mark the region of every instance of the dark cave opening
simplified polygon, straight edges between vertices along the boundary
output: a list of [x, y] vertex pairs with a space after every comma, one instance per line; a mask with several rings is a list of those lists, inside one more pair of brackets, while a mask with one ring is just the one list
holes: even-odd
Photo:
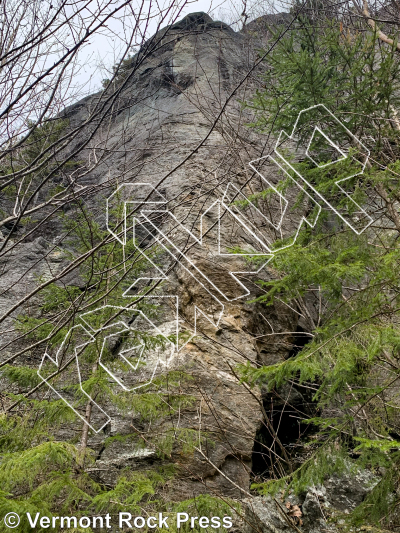
[[[308, 387], [300, 385], [287, 384], [280, 389], [263, 394], [263, 406], [266, 415], [255, 437], [252, 454], [252, 477], [255, 482], [280, 477], [290, 471], [285, 457], [288, 458], [293, 468], [300, 465], [305, 454], [305, 445], [309, 437], [318, 429], [311, 424], [306, 424], [304, 420], [317, 415], [316, 404], [311, 400], [315, 391]], [[288, 358], [296, 356], [313, 337], [300, 327], [298, 327], [292, 338], [292, 346], [288, 354]]]
[[285, 399], [284, 395], [276, 395], [276, 393], [269, 393], [263, 400], [264, 409], [269, 420], [264, 419], [255, 436], [252, 454], [252, 477], [255, 482], [270, 479], [276, 479], [289, 472], [286, 456], [294, 469], [300, 465], [306, 452], [305, 445], [309, 437], [318, 429], [311, 424], [307, 424], [303, 420], [316, 415], [316, 408], [311, 399], [304, 396], [296, 389], [292, 388], [290, 395]]
[[297, 326], [296, 331], [293, 335], [292, 346], [291, 350], [289, 351], [288, 358], [296, 356], [304, 347], [308, 343], [312, 340], [312, 335], [299, 326]]
[[254, 480], [262, 480], [280, 477], [288, 471], [288, 467], [282, 447], [283, 447], [289, 460], [294, 467], [301, 462], [301, 453], [304, 449], [305, 440], [313, 431], [313, 427], [302, 420], [311, 416], [312, 405], [308, 406], [306, 401], [293, 404], [279, 402], [275, 403], [272, 395], [268, 395], [263, 401], [265, 411], [268, 417], [268, 421], [264, 419], [255, 437], [252, 454], [252, 472]]

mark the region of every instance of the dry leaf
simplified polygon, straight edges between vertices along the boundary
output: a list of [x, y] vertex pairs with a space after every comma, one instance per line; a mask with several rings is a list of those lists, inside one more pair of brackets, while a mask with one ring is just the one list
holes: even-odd
[[285, 505], [288, 510], [287, 515], [294, 519], [295, 523], [301, 526], [303, 525], [303, 522], [301, 518], [302, 516], [302, 512], [299, 506], [295, 504], [296, 505], [292, 505], [289, 501], [288, 503], [287, 501]]

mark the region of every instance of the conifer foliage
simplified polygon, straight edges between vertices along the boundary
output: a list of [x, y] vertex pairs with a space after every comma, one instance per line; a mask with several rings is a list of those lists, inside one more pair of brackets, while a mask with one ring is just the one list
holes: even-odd
[[[0, 417], [0, 515], [16, 512], [22, 518], [18, 531], [32, 531], [25, 514], [45, 516], [87, 516], [112, 514], [114, 523], [120, 510], [139, 515], [163, 512], [173, 519], [177, 512], [184, 512], [200, 505], [205, 514], [215, 514], [217, 508], [228, 513], [231, 504], [209, 496], [176, 504], [162, 498], [162, 487], [176, 476], [177, 468], [171, 458], [172, 452], [179, 457], [191, 454], [202, 438], [197, 430], [175, 428], [174, 419], [193, 406], [195, 398], [182, 392], [182, 384], [190, 382], [191, 376], [179, 370], [161, 372], [152, 379], [141, 383], [132, 369], [146, 370], [146, 354], [150, 351], [164, 350], [166, 343], [176, 342], [177, 338], [163, 336], [136, 325], [140, 311], [150, 318], [161, 314], [161, 307], [143, 298], [152, 287], [148, 285], [127, 297], [125, 291], [150, 268], [146, 256], [138, 251], [137, 243], [129, 242], [124, 248], [109, 234], [100, 215], [78, 200], [61, 212], [56, 223], [66, 236], [62, 245], [54, 252], [66, 262], [82, 258], [72, 283], [52, 282], [40, 290], [40, 313], [25, 313], [18, 316], [16, 322], [20, 343], [33, 343], [42, 358], [44, 351], [54, 357], [63, 342], [66, 347], [58, 368], [51, 367], [50, 372], [56, 374], [50, 383], [69, 404], [45, 385], [38, 375], [37, 362], [3, 364], [1, 368], [3, 413]], [[139, 455], [145, 447], [159, 459], [153, 467], [136, 471], [128, 466], [122, 468], [116, 482], [109, 485], [98, 476], [95, 463], [99, 453], [90, 447], [90, 442], [96, 442], [96, 436], [90, 428], [97, 420], [93, 401], [119, 415], [139, 419], [140, 428], [133, 426], [130, 434], [114, 432], [110, 437], [107, 425], [97, 438], [103, 449], [119, 443], [131, 446]], [[36, 158], [56, 134], [62, 135], [68, 124], [61, 122], [38, 129], [27, 146], [21, 145], [21, 158]], [[75, 335], [70, 334], [80, 324], [94, 332], [95, 340], [79, 353], [79, 380], [71, 355], [83, 343], [82, 329]], [[133, 390], [123, 390], [98, 363], [102, 360], [117, 375], [131, 374], [135, 380]], [[140, 361], [136, 354], [121, 360], [119, 353], [126, 347], [133, 349], [139, 347], [144, 351]], [[118, 201], [112, 213], [116, 220], [122, 221], [123, 207]], [[128, 332], [119, 322], [122, 318], [130, 323]], [[113, 342], [104, 343], [111, 330], [114, 335]], [[38, 276], [36, 284], [41, 285], [46, 280]], [[0, 531], [9, 531], [1, 520]], [[156, 250], [151, 257], [156, 262], [159, 256]], [[87, 323], [82, 322], [82, 315], [86, 316]], [[104, 205], [104, 197], [97, 200]], [[36, 526], [37, 531], [46, 530]]]
[[[275, 281], [259, 282], [266, 291], [260, 300], [268, 306], [277, 299], [282, 300], [304, 315], [304, 308], [312, 311], [305, 317], [312, 339], [297, 354], [272, 366], [242, 366], [242, 379], [252, 386], [258, 383], [272, 391], [288, 384], [302, 391], [311, 390], [317, 416], [306, 421], [313, 427], [309, 441], [309, 457], [296, 469], [275, 480], [267, 480], [252, 487], [264, 493], [291, 488], [301, 493], [310, 485], [320, 483], [333, 473], [368, 468], [376, 475], [375, 485], [367, 499], [351, 515], [352, 524], [377, 526], [379, 530], [399, 526], [395, 517], [400, 495], [400, 427], [399, 408], [400, 343], [399, 240], [400, 230], [398, 209], [400, 198], [399, 123], [397, 118], [400, 90], [400, 59], [396, 46], [381, 42], [377, 32], [360, 22], [350, 25], [338, 19], [316, 21], [307, 16], [300, 16], [291, 32], [280, 41], [268, 60], [267, 71], [263, 79], [264, 87], [248, 105], [257, 112], [257, 120], [251, 127], [278, 135], [282, 129], [289, 133], [300, 111], [316, 104], [323, 104], [361, 140], [371, 152], [370, 163], [363, 174], [357, 177], [354, 186], [358, 201], [373, 217], [374, 223], [359, 236], [325, 210], [313, 229], [304, 225], [294, 245], [277, 253], [269, 265], [276, 277]], [[335, 183], [341, 176], [340, 166], [314, 169], [306, 159], [292, 163], [320, 193], [335, 192]], [[329, 163], [329, 157], [320, 149], [320, 160]], [[302, 143], [301, 134], [296, 141]]]

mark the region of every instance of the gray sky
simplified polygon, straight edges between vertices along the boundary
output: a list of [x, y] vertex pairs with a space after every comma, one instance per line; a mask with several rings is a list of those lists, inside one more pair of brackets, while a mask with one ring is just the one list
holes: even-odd
[[[109, 77], [107, 72], [117, 61], [121, 57], [126, 46], [126, 42], [121, 20], [113, 19], [110, 23], [105, 31], [91, 38], [89, 42], [81, 52], [79, 58], [79, 69], [74, 78], [75, 82], [79, 85], [84, 85], [83, 93], [90, 94], [100, 89], [102, 79]], [[185, 5], [177, 20], [190, 13], [202, 11], [213, 14], [215, 19], [225, 11], [227, 12], [228, 4], [232, 0], [195, 0]], [[146, 36], [148, 38], [154, 33], [157, 27], [157, 21], [154, 19], [149, 26]], [[130, 32], [127, 30], [126, 35]], [[238, 0], [240, 4], [242, 0]]]

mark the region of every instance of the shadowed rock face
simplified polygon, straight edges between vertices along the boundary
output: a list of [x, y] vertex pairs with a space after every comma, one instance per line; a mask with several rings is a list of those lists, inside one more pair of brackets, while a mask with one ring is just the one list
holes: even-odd
[[[253, 176], [248, 162], [264, 154], [267, 139], [244, 126], [253, 118], [239, 103], [250, 97], [257, 86], [251, 77], [239, 85], [253, 64], [256, 55], [249, 39], [203, 13], [195, 13], [155, 35], [144, 47], [154, 46], [153, 54], [141, 63], [141, 52], [131, 60], [139, 67], [126, 83], [105, 124], [95, 133], [91, 145], [80, 153], [79, 159], [90, 162], [95, 156], [100, 162], [83, 177], [82, 184], [103, 185], [106, 192], [87, 199], [87, 203], [96, 213], [100, 224], [105, 226], [105, 200], [121, 182], [150, 184], [166, 197], [166, 207], [183, 226], [197, 235], [201, 216], [217, 199], [221, 199], [228, 183], [233, 183], [249, 195], [261, 188], [260, 181], [247, 182]], [[239, 364], [272, 364], [288, 356], [292, 342], [292, 333], [298, 327], [298, 314], [283, 304], [267, 307], [249, 302], [263, 293], [255, 281], [272, 279], [274, 273], [266, 267], [257, 275], [240, 275], [241, 288], [229, 273], [247, 269], [238, 256], [227, 257], [218, 254], [216, 227], [217, 214], [212, 208], [202, 222], [210, 231], [203, 243], [192, 247], [188, 253], [191, 262], [226, 295], [222, 316], [217, 327], [205, 318], [199, 319], [197, 334], [168, 364], [168, 369], [182, 369], [192, 374], [195, 381], [183, 386], [183, 391], [197, 397], [196, 406], [179, 413], [179, 427], [204, 431], [210, 442], [190, 456], [182, 456], [173, 449], [172, 460], [178, 464], [180, 481], [169, 486], [168, 499], [181, 500], [204, 492], [242, 499], [247, 495], [250, 483], [252, 453], [255, 435], [261, 424], [260, 391], [250, 392], [239, 381], [233, 369]], [[32, 289], [34, 282], [32, 275], [23, 274], [30, 269], [45, 276], [58, 271], [67, 263], [62, 254], [47, 254], [46, 249], [61, 232], [60, 226], [53, 221], [33, 243], [29, 243], [5, 265], [1, 282], [4, 290], [0, 304], [3, 310]], [[215, 289], [207, 290], [183, 264], [174, 265], [169, 254], [162, 255], [163, 268], [173, 267], [159, 294], [179, 296], [179, 315], [184, 329], [193, 327], [195, 305], [211, 320], [220, 310], [215, 302]], [[153, 448], [138, 450], [132, 443], [116, 441], [104, 448], [104, 433], [89, 438], [89, 445], [99, 453], [94, 470], [101, 481], [113, 484], [121, 468], [145, 469], [161, 463]], [[106, 431], [107, 436], [132, 433], [132, 428], [161, 432], [177, 424], [165, 419], [151, 428], [144, 428], [137, 412], [125, 417], [113, 406], [106, 406], [113, 420]], [[224, 251], [237, 246], [249, 250], [254, 244], [250, 235], [227, 214], [221, 228]], [[84, 121], [90, 108], [107, 96], [98, 92], [64, 111], [72, 127]], [[157, 226], [184, 250], [186, 234], [165, 216]], [[173, 315], [163, 307], [157, 318], [157, 325], [167, 334], [172, 332]], [[80, 286], [78, 274], [63, 280], [69, 285]], [[265, 223], [255, 215], [252, 222], [261, 229]], [[235, 300], [236, 295], [244, 286], [249, 294]], [[40, 317], [40, 301], [30, 311]], [[17, 279], [22, 280], [15, 289], [6, 290]], [[150, 352], [147, 356], [148, 363], [157, 355]], [[149, 265], [149, 277], [155, 274]], [[159, 367], [158, 372], [165, 372], [165, 367]], [[79, 138], [71, 150], [79, 146]], [[73, 210], [66, 213], [73, 218]]]
[[203, 32], [212, 30], [213, 29], [223, 30], [230, 33], [234, 34], [232, 28], [225, 23], [220, 21], [215, 21], [207, 14], [203, 12], [195, 12], [187, 15], [180, 21], [174, 24], [170, 28], [171, 30]]

